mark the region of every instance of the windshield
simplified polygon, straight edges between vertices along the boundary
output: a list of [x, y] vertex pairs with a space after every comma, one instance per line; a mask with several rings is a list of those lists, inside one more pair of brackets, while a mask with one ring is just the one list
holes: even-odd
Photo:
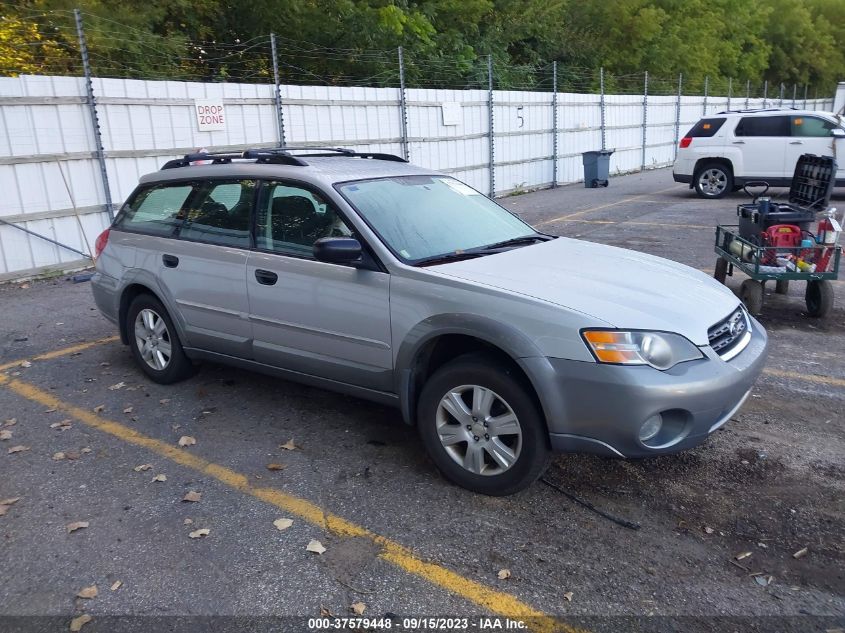
[[532, 228], [503, 208], [470, 187], [452, 178], [428, 175], [394, 177], [345, 183], [337, 186], [341, 193], [397, 256], [410, 263], [499, 243], [517, 238], [536, 235]]

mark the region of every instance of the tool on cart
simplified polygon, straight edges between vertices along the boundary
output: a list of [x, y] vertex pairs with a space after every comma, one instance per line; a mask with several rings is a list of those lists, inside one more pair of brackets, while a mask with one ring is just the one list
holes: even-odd
[[[766, 196], [770, 185], [762, 181], [748, 182], [744, 189], [754, 200], [737, 206], [738, 225], [717, 225], [715, 251], [719, 255], [714, 276], [722, 283], [737, 268], [750, 277], [742, 283], [740, 295], [750, 313], [758, 314], [762, 308], [765, 281], [776, 281], [776, 293], [787, 294], [790, 280], [807, 281], [805, 296], [808, 316], [825, 317], [833, 307], [833, 288], [829, 281], [837, 279], [841, 250], [837, 244], [843, 231], [835, 210], [828, 207], [836, 175], [836, 161], [831, 157], [806, 154], [798, 159], [787, 203], [777, 202]], [[761, 187], [762, 191], [755, 195], [750, 190]]]

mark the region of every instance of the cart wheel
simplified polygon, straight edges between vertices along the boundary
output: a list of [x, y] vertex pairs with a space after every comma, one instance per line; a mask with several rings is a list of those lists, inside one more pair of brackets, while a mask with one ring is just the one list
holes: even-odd
[[777, 280], [775, 289], [775, 293], [784, 295], [788, 294], [789, 284], [789, 280]]
[[753, 315], [757, 315], [761, 312], [763, 304], [763, 293], [764, 288], [761, 282], [751, 279], [747, 279], [742, 282], [739, 294], [740, 298], [745, 305], [748, 311]]
[[718, 258], [715, 266], [714, 277], [716, 280], [725, 285], [726, 280], [728, 265], [728, 261], [723, 258]]
[[833, 288], [829, 281], [825, 280], [816, 280], [814, 281], [808, 281], [805, 294], [805, 299], [808, 315], [812, 317], [822, 318], [827, 316], [833, 308], [834, 296]]

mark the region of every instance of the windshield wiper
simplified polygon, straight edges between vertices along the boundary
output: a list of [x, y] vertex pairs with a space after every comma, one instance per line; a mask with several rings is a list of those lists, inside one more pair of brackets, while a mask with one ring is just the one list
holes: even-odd
[[459, 251], [443, 254], [421, 259], [413, 263], [414, 266], [423, 266], [435, 264], [451, 262], [478, 257], [488, 254], [490, 254], [484, 251], [473, 250], [471, 251]]
[[536, 233], [534, 234], [513, 238], [474, 249], [471, 249], [467, 252], [485, 251], [503, 248], [510, 246], [515, 246], [532, 243], [539, 241], [543, 242], [555, 239], [555, 236], [552, 236], [540, 233]]
[[537, 234], [518, 237], [487, 245], [459, 251], [434, 256], [420, 260], [414, 263], [415, 266], [422, 266], [443, 263], [458, 261], [502, 252], [507, 247], [533, 243], [540, 241], [544, 242], [557, 238], [554, 236], [538, 233]]

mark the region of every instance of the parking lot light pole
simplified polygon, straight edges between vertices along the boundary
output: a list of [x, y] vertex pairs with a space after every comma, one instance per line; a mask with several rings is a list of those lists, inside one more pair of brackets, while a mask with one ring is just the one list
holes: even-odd
[[648, 84], [649, 80], [648, 71], [645, 71], [644, 76], [643, 110], [642, 125], [642, 142], [641, 165], [641, 170], [644, 171], [646, 166], [647, 136], [648, 106]]
[[556, 189], [558, 182], [558, 130], [557, 81], [557, 62], [553, 60], [552, 69], [553, 88], [552, 105], [552, 158], [553, 162], [552, 187]]
[[679, 140], [680, 116], [681, 110], [681, 101], [683, 81], [683, 76], [681, 72], [678, 81], [678, 91], [677, 95], [676, 108], [674, 132], [674, 155], [676, 159], [677, 157], [678, 146]]
[[278, 138], [280, 147], [286, 147], [285, 135], [283, 113], [280, 89], [280, 79], [278, 65], [277, 51], [275, 34], [271, 32], [270, 36], [273, 74], [274, 78], [274, 101], [277, 118]]

